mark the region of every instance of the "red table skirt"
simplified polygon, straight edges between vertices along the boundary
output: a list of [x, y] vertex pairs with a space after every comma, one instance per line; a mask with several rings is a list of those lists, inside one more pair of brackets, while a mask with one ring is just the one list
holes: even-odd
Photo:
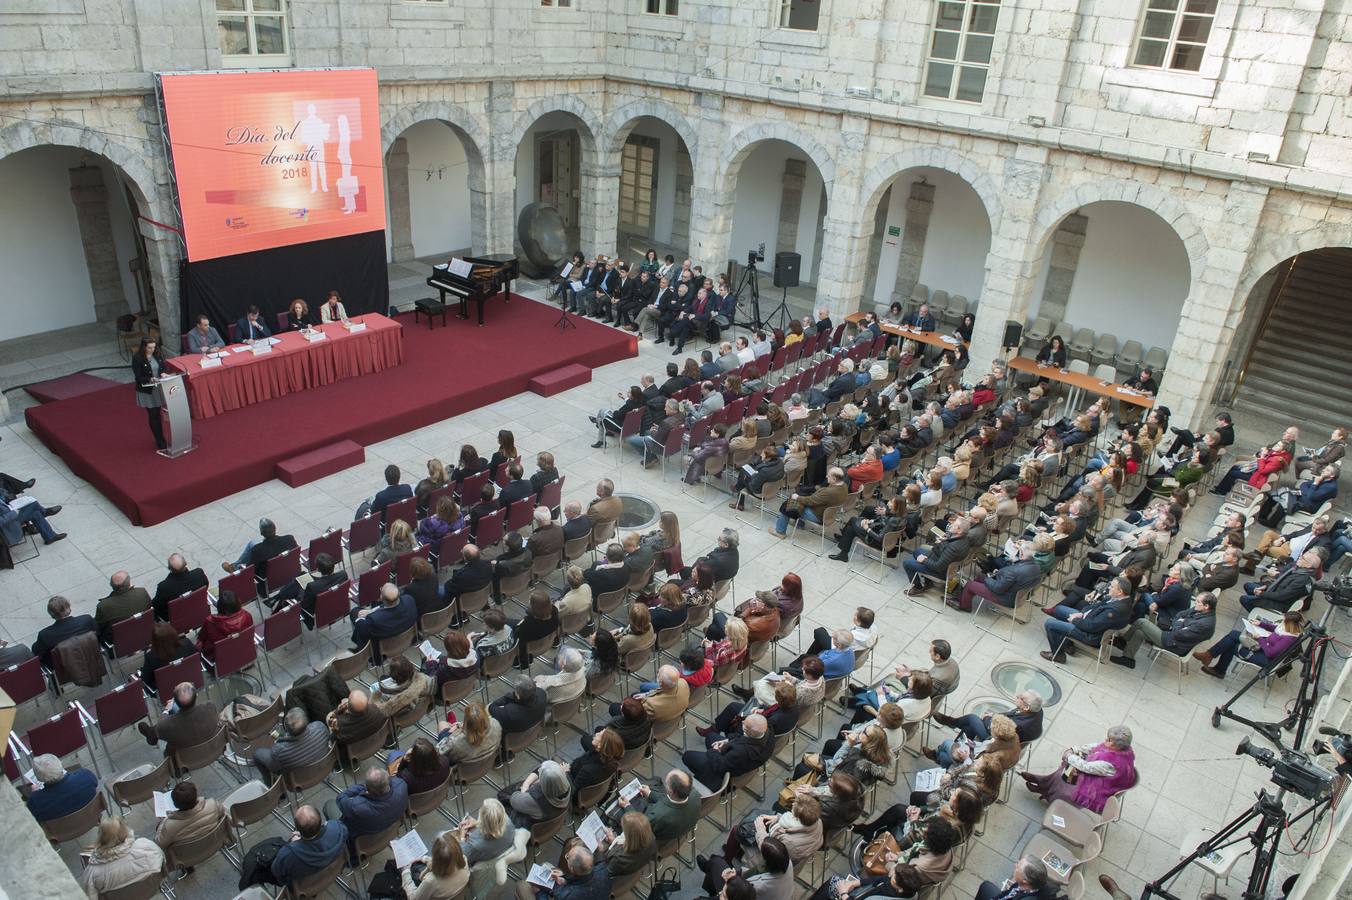
[[167, 368], [185, 375], [192, 418], [206, 418], [288, 394], [379, 371], [402, 364], [403, 359], [402, 326], [381, 314], [368, 314], [351, 319], [366, 324], [365, 331], [350, 333], [338, 322], [319, 327], [328, 339], [311, 342], [295, 331], [276, 336], [281, 340], [269, 353], [257, 356], [250, 353], [229, 353], [219, 367], [201, 368], [199, 357], [189, 354], [167, 360]]

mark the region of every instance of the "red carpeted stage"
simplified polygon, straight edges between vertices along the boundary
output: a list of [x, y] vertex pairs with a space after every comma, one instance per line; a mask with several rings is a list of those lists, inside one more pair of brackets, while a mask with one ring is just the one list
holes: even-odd
[[448, 327], [415, 325], [411, 314], [397, 317], [404, 327], [405, 362], [396, 368], [277, 399], [193, 423], [199, 449], [174, 461], [157, 455], [142, 411], [136, 406], [131, 385], [122, 385], [26, 410], [28, 427], [78, 475], [93, 484], [136, 524], [151, 525], [274, 477], [274, 463], [346, 437], [368, 445], [521, 393], [533, 376], [573, 362], [593, 368], [637, 355], [635, 336], [582, 318], [562, 335], [554, 326], [559, 310], [518, 296], [511, 303], [493, 302], [486, 312], [483, 328], [448, 315]]

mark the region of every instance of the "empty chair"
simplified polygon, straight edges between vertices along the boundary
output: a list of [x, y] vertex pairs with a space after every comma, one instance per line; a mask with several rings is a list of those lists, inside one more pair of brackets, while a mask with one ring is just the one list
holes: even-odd
[[1104, 363], [1096, 366], [1093, 373], [1095, 378], [1108, 383], [1113, 383], [1116, 379], [1117, 371], [1114, 365], [1110, 363]]
[[1123, 343], [1116, 356], [1116, 365], [1118, 369], [1131, 372], [1135, 372], [1144, 359], [1144, 349], [1138, 341], [1128, 340]]
[[1075, 359], [1087, 360], [1094, 346], [1095, 338], [1094, 332], [1087, 328], [1081, 328], [1074, 331], [1073, 337], [1067, 344], [1068, 354]]
[[1116, 357], [1118, 346], [1118, 342], [1115, 335], [1105, 333], [1098, 336], [1089, 356], [1091, 363], [1097, 366], [1113, 363]]
[[1054, 332], [1055, 324], [1050, 318], [1042, 316], [1036, 316], [1024, 331], [1024, 345], [1040, 348]]
[[953, 325], [959, 324], [967, 311], [968, 303], [968, 298], [959, 294], [949, 295], [948, 301], [942, 313], [942, 320], [948, 324]]
[[1166, 367], [1168, 359], [1168, 355], [1166, 351], [1158, 347], [1152, 347], [1145, 355], [1142, 365], [1143, 368], [1150, 368], [1157, 377], [1163, 372]]

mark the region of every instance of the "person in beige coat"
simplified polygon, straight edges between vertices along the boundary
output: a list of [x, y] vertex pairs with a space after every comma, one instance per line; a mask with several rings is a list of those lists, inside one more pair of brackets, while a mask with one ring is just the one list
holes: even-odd
[[89, 900], [98, 900], [100, 894], [134, 883], [162, 871], [164, 866], [164, 853], [154, 841], [144, 838], [137, 838], [121, 817], [115, 816], [103, 819], [99, 826], [97, 842], [90, 855], [87, 866], [79, 876], [79, 882]]
[[561, 617], [570, 615], [590, 612], [592, 607], [592, 593], [590, 585], [586, 583], [584, 570], [575, 565], [570, 565], [565, 572], [565, 579], [568, 589], [555, 603]]
[[679, 669], [673, 666], [668, 665], [660, 667], [657, 678], [658, 687], [641, 698], [650, 718], [655, 722], [663, 722], [680, 717], [689, 706], [689, 685], [680, 675]]
[[173, 788], [171, 798], [175, 808], [160, 822], [154, 837], [155, 843], [164, 850], [169, 850], [174, 844], [196, 840], [205, 837], [226, 817], [225, 807], [216, 799], [200, 797], [196, 785], [190, 781], [184, 781]]
[[386, 677], [381, 679], [370, 700], [380, 712], [391, 719], [413, 708], [433, 694], [436, 686], [431, 677], [417, 670], [407, 658], [402, 656], [391, 656], [386, 663]]

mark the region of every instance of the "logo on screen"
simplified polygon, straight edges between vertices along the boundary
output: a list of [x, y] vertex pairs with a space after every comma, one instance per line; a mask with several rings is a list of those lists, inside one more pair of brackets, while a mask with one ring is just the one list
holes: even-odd
[[242, 229], [247, 227], [247, 223], [243, 217], [239, 216], [229, 217], [225, 218], [225, 223], [228, 228], [235, 229]]

